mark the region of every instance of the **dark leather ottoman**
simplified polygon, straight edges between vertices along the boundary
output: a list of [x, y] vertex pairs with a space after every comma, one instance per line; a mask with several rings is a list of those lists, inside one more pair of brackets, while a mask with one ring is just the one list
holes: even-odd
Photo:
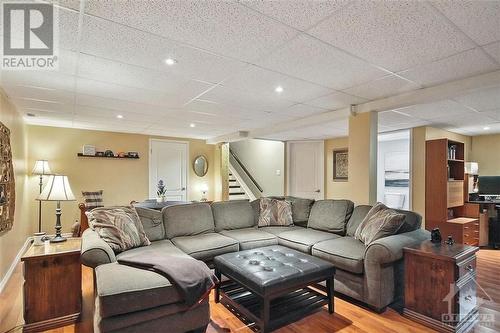
[[[255, 322], [262, 332], [268, 332], [300, 318], [318, 308], [328, 304], [329, 314], [334, 312], [333, 294], [335, 267], [327, 261], [278, 245], [265, 247], [221, 255], [214, 258], [215, 272], [219, 279], [223, 275], [231, 279], [219, 285], [215, 292], [215, 301], [220, 302], [239, 317], [249, 322]], [[309, 286], [326, 280], [327, 290], [327, 296], [309, 287]]]

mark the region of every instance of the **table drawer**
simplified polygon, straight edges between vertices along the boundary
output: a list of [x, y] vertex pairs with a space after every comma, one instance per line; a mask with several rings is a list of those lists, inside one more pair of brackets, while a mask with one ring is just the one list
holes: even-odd
[[466, 276], [471, 275], [475, 275], [476, 271], [476, 256], [474, 255], [467, 259], [457, 263], [458, 271], [458, 276], [457, 280], [459, 280]]

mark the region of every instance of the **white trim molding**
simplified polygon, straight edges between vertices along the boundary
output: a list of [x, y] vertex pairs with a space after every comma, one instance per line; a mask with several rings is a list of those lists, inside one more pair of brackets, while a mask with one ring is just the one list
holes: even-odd
[[7, 272], [0, 282], [0, 294], [2, 293], [5, 287], [9, 281], [12, 275], [21, 259], [21, 258], [33, 241], [33, 236], [29, 236], [25, 241], [23, 245], [17, 254], [10, 266]]

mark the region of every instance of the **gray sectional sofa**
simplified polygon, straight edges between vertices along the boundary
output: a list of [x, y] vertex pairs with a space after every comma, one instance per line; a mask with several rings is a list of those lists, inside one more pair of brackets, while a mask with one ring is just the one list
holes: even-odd
[[[278, 244], [298, 250], [329, 261], [336, 266], [335, 291], [362, 302], [377, 311], [381, 311], [402, 296], [403, 247], [418, 243], [431, 237], [427, 231], [420, 229], [421, 217], [414, 212], [400, 211], [406, 215], [405, 223], [398, 234], [377, 240], [367, 247], [353, 237], [356, 229], [371, 207], [363, 205], [355, 207], [350, 200], [325, 200], [315, 201], [290, 197], [285, 198], [291, 201], [294, 226], [282, 227], [275, 226], [258, 228], [259, 200], [250, 203], [246, 200], [180, 205], [167, 207], [160, 212], [143, 208], [136, 208], [152, 245], [146, 248], [163, 255], [189, 256], [205, 261], [210, 267], [214, 257], [220, 254]], [[155, 273], [121, 265], [116, 262], [121, 254], [116, 254], [92, 229], [84, 231], [81, 256], [83, 264], [95, 268], [97, 298], [96, 299], [95, 326], [96, 332], [113, 332], [158, 331], [159, 327], [168, 323], [170, 332], [185, 332], [198, 329], [202, 332], [209, 320], [208, 304], [203, 304], [193, 309], [184, 308], [175, 287], [165, 278]], [[144, 251], [145, 248], [136, 248], [128, 251]], [[181, 319], [188, 318], [187, 322]]]

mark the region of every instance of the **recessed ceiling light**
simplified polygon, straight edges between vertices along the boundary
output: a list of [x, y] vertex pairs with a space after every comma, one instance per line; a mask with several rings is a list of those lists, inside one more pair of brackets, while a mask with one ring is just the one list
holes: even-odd
[[282, 86], [278, 86], [275, 88], [275, 92], [280, 93], [282, 93], [284, 90]]
[[483, 126], [483, 130], [490, 130], [490, 127], [489, 126], [485, 126], [484, 128]]
[[192, 122], [189, 126], [192, 128], [196, 127], [197, 126], [193, 123]]
[[170, 66], [171, 66], [177, 63], [177, 60], [176, 60], [172, 58], [167, 58], [166, 60], [165, 58], [165, 63]]
[[119, 119], [123, 119], [124, 117], [124, 116], [119, 114], [120, 115], [115, 116]]

